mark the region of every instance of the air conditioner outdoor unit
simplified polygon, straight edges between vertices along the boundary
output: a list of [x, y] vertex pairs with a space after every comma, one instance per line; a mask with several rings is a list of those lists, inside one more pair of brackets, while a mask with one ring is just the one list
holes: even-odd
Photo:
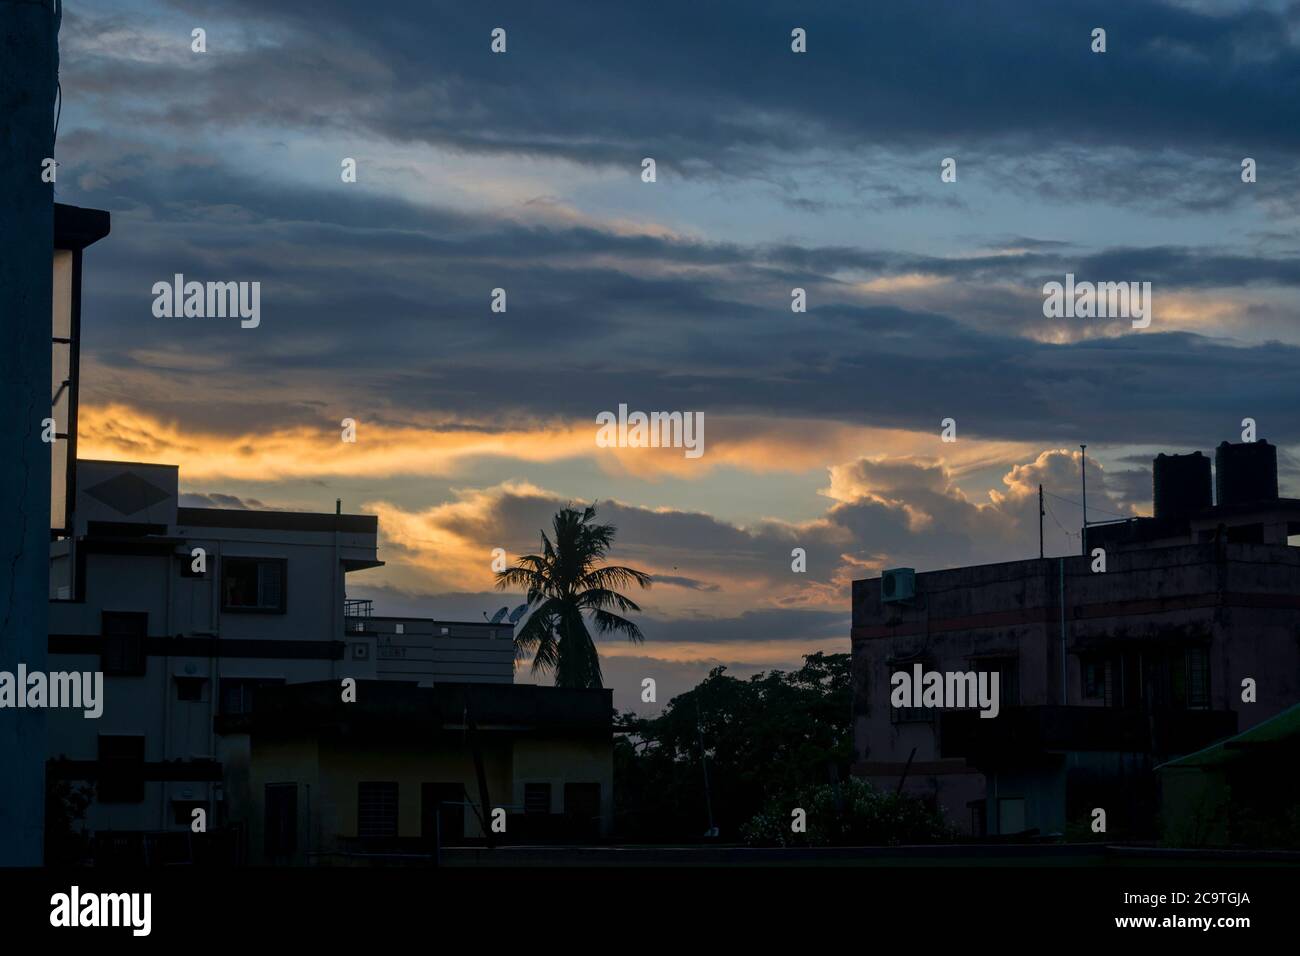
[[882, 571], [881, 586], [882, 603], [900, 602], [912, 599], [915, 595], [915, 570], [911, 568], [895, 568]]

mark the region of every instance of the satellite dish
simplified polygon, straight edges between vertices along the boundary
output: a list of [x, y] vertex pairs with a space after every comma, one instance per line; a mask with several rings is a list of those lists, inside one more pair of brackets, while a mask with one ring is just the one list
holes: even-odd
[[493, 615], [489, 622], [489, 623], [496, 624], [501, 622], [505, 617], [509, 610], [508, 606], [503, 606]]
[[510, 624], [516, 624], [527, 610], [528, 604], [525, 603], [518, 606], [510, 613], [508, 620]]

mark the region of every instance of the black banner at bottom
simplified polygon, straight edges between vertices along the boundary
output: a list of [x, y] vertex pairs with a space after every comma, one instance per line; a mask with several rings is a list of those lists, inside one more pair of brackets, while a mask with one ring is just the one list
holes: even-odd
[[585, 937], [628, 943], [664, 932], [771, 943], [774, 938], [830, 943], [826, 933], [845, 926], [860, 934], [923, 931], [927, 941], [1050, 930], [1061, 940], [1102, 935], [1152, 939], [1200, 937], [1226, 943], [1263, 934], [1264, 938], [1294, 931], [1300, 867], [1284, 863], [1258, 866], [942, 867], [815, 865], [780, 867], [680, 866], [584, 867], [531, 866], [404, 869], [339, 868], [313, 869], [0, 870], [0, 904], [6, 940], [76, 934], [81, 941], [142, 940], [195, 943], [267, 939], [296, 942], [380, 941], [392, 935], [438, 932], [478, 935], [494, 946], [517, 939], [538, 942], [565, 926]]

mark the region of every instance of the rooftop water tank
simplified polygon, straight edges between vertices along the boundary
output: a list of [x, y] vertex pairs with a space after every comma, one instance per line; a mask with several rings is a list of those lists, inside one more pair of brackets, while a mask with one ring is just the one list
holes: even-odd
[[1276, 500], [1278, 496], [1277, 457], [1276, 447], [1262, 439], [1254, 442], [1240, 443], [1223, 442], [1216, 448], [1215, 463], [1216, 503], [1220, 506]]
[[1153, 461], [1153, 497], [1154, 515], [1156, 519], [1178, 520], [1187, 518], [1193, 514], [1212, 505], [1212, 480], [1210, 458], [1198, 451], [1190, 454], [1176, 455], [1159, 454]]

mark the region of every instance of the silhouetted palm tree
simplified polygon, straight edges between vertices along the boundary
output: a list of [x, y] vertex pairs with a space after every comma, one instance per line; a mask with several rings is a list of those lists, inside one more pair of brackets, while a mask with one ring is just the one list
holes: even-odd
[[634, 643], [644, 639], [638, 625], [615, 612], [640, 612], [638, 605], [617, 591], [634, 583], [648, 589], [652, 579], [646, 572], [619, 566], [596, 566], [607, 554], [617, 529], [611, 525], [593, 524], [596, 509], [592, 505], [581, 512], [569, 506], [556, 513], [553, 523], [554, 542], [541, 532], [542, 554], [521, 556], [518, 565], [497, 573], [497, 589], [524, 589], [531, 613], [515, 637], [516, 654], [520, 659], [532, 652], [534, 673], [553, 670], [557, 687], [603, 687], [598, 653], [585, 619], [589, 615], [598, 633], [623, 632]]

